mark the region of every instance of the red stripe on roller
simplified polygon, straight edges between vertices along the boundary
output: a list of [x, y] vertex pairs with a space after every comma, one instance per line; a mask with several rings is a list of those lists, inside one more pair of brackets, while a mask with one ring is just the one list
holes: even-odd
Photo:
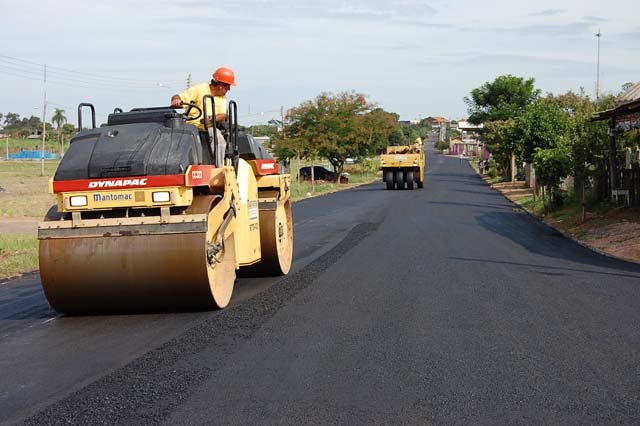
[[256, 168], [259, 175], [264, 175], [277, 174], [279, 170], [279, 166], [275, 160], [255, 160]]
[[174, 186], [185, 186], [185, 175], [181, 174], [175, 174], [173, 175], [147, 176], [135, 177], [123, 177], [104, 179], [70, 180], [66, 181], [53, 181], [53, 193], [80, 191], [91, 191], [110, 190]]

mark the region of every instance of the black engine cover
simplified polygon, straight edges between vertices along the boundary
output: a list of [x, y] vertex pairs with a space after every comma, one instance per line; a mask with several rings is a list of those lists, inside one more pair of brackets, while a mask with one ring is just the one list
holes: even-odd
[[196, 127], [168, 112], [161, 114], [155, 111], [147, 115], [143, 112], [111, 114], [107, 125], [99, 128], [84, 130], [75, 135], [54, 176], [56, 181], [118, 177], [179, 174], [184, 173], [189, 165], [203, 164], [203, 150], [198, 131]]

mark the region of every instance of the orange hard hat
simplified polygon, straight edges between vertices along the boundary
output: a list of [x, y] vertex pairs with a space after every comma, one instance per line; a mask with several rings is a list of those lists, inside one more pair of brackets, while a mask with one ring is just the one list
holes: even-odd
[[213, 73], [212, 78], [214, 82], [218, 82], [225, 83], [231, 85], [236, 86], [234, 73], [232, 69], [225, 67], [220, 67]]

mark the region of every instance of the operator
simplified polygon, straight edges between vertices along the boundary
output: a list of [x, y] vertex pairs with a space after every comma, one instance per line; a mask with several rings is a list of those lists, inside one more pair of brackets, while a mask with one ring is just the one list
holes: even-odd
[[[199, 83], [178, 94], [174, 95], [171, 99], [171, 106], [174, 108], [189, 108], [182, 106], [182, 103], [193, 103], [204, 112], [203, 105], [203, 96], [208, 94], [213, 96], [215, 108], [212, 108], [209, 100], [207, 107], [208, 112], [214, 111], [216, 123], [224, 123], [227, 117], [227, 101], [226, 94], [230, 89], [231, 86], [236, 86], [234, 73], [232, 69], [225, 67], [219, 67], [212, 75], [210, 83]], [[218, 144], [215, 161], [215, 164], [220, 168], [223, 164], [226, 147], [226, 142], [220, 130], [215, 128]], [[204, 132], [204, 117], [198, 121], [194, 123], [201, 132]], [[197, 116], [198, 112], [195, 107], [190, 110], [187, 116]], [[213, 145], [213, 128], [209, 125], [209, 135]]]
[[411, 148], [410, 151], [413, 153], [418, 153], [420, 152], [420, 148], [422, 145], [422, 139], [421, 137], [417, 137], [414, 142], [414, 144]]

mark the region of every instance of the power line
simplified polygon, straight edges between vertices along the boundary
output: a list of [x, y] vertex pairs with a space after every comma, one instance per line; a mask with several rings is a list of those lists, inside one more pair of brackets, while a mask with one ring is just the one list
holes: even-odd
[[[155, 79], [135, 79], [118, 77], [106, 76], [93, 73], [89, 73], [72, 70], [65, 68], [53, 66], [47, 66], [50, 68], [49, 73], [53, 72], [59, 74], [71, 74], [80, 79], [112, 81], [131, 83], [141, 83], [154, 84], [159, 80]], [[44, 64], [0, 54], [0, 58], [8, 62], [16, 62], [21, 63], [28, 67], [28, 66], [35, 67], [38, 71]], [[180, 79], [160, 79], [170, 83], [180, 83], [184, 81], [181, 77]]]
[[[154, 80], [146, 79], [136, 79], [106, 76], [76, 71], [58, 67], [52, 67], [48, 66], [48, 81], [54, 83], [70, 86], [98, 87], [114, 89], [157, 89], [161, 81], [166, 86], [184, 84], [184, 79], [158, 79]], [[5, 55], [0, 55], [0, 73], [28, 79], [40, 81], [40, 71], [43, 65], [34, 62], [12, 57]]]

